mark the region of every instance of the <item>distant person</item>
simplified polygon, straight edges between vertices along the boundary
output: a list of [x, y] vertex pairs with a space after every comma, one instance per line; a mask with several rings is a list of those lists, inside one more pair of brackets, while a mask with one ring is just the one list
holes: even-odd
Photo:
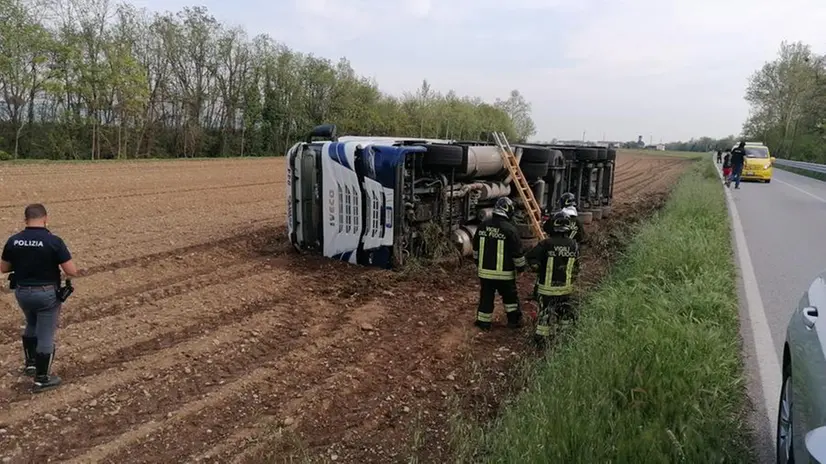
[[717, 149], [717, 164], [721, 164], [722, 160], [722, 150]]
[[735, 180], [735, 189], [739, 189], [739, 186], [746, 155], [745, 146], [745, 142], [741, 141], [738, 146], [732, 149], [731, 156], [732, 173], [726, 185], [730, 188], [731, 181]]
[[723, 176], [728, 186], [728, 179], [731, 174], [732, 169], [731, 168], [731, 157], [730, 153], [725, 153], [727, 154], [723, 157], [722, 168]]
[[60, 237], [51, 233], [47, 228], [48, 218], [46, 208], [41, 204], [30, 204], [24, 211], [25, 229], [11, 236], [4, 246], [0, 260], [0, 273], [11, 273], [9, 279], [11, 285], [14, 289], [17, 302], [25, 316], [26, 324], [22, 337], [22, 342], [25, 360], [24, 374], [34, 376], [34, 393], [53, 388], [61, 384], [61, 378], [48, 374], [54, 359], [55, 349], [54, 339], [62, 302], [58, 295], [61, 283], [61, 268], [66, 275], [74, 277], [78, 272], [68, 248]]

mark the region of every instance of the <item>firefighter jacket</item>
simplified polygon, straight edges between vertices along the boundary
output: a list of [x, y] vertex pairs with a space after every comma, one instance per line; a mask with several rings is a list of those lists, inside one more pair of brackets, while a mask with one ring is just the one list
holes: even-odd
[[573, 282], [579, 266], [579, 247], [576, 241], [567, 235], [553, 235], [541, 241], [527, 253], [526, 258], [531, 265], [537, 266], [537, 294], [547, 296], [561, 296], [570, 295], [573, 291]]
[[561, 210], [570, 216], [571, 224], [571, 231], [567, 235], [568, 237], [573, 239], [579, 244], [585, 243], [586, 239], [584, 224], [582, 220], [578, 215], [573, 215], [569, 213], [574, 212], [577, 210], [569, 211], [574, 207], [568, 207]]
[[585, 243], [585, 226], [579, 216], [575, 216], [571, 218], [571, 230], [568, 234], [568, 238], [572, 238], [575, 242], [580, 243]]
[[478, 276], [483, 279], [498, 280], [511, 280], [516, 278], [517, 270], [522, 270], [527, 264], [523, 253], [519, 234], [515, 225], [502, 217], [495, 216], [485, 221], [478, 227], [473, 239], [473, 250], [474, 258], [477, 262]]

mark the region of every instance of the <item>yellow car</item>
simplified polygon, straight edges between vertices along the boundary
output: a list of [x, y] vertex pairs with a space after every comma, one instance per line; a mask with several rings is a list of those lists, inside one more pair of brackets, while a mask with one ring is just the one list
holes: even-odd
[[748, 142], [745, 144], [746, 156], [741, 176], [741, 180], [753, 180], [762, 181], [768, 183], [771, 181], [773, 171], [772, 165], [776, 158], [771, 156], [770, 152], [768, 147], [759, 142]]

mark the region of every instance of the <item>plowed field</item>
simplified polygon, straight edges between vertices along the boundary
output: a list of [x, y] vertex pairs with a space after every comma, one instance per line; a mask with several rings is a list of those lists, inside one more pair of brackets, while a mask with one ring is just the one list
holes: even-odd
[[[269, 159], [0, 165], [0, 229], [3, 239], [21, 227], [24, 205], [42, 201], [50, 211], [50, 229], [65, 239], [84, 275], [75, 280], [76, 291], [62, 309], [54, 370], [65, 382], [59, 389], [37, 395], [29, 394], [30, 378], [20, 375], [22, 316], [4, 282], [0, 301], [0, 457], [5, 462], [283, 462], [298, 459], [345, 462], [407, 462], [413, 455], [425, 462], [439, 462], [449, 456], [449, 419], [457, 409], [483, 419], [492, 416], [506, 397], [516, 360], [535, 355], [525, 342], [527, 335], [504, 328], [502, 309], [497, 307], [497, 325], [491, 333], [479, 334], [472, 325], [478, 291], [471, 262], [454, 269], [409, 275], [356, 267], [293, 252], [284, 235], [285, 196], [284, 159]], [[596, 239], [582, 270], [588, 276], [597, 276], [612, 252], [612, 226], [638, 218], [654, 208], [687, 163], [681, 159], [620, 154], [616, 179], [614, 215], [590, 227]], [[531, 275], [524, 274], [521, 283], [527, 296]]]

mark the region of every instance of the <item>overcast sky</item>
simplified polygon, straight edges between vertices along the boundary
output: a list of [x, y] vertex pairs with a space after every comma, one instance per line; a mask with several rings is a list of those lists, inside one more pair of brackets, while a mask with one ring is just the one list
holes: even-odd
[[435, 89], [479, 96], [487, 100], [506, 97], [512, 88], [519, 89], [532, 104], [538, 140], [581, 138], [584, 130], [588, 139], [632, 140], [641, 134], [646, 142], [684, 140], [705, 135], [716, 137], [738, 134], [749, 111], [743, 97], [749, 74], [776, 56], [781, 40], [804, 41], [821, 53], [826, 50], [826, 0], [230, 0], [211, 0], [195, 3], [179, 0], [133, 0], [135, 4], [157, 11], [176, 10], [186, 5], [203, 5], [224, 24], [243, 25], [251, 36], [263, 32], [294, 49], [330, 58], [348, 57], [358, 74], [375, 77], [383, 91], [395, 94], [416, 89], [425, 77]]

